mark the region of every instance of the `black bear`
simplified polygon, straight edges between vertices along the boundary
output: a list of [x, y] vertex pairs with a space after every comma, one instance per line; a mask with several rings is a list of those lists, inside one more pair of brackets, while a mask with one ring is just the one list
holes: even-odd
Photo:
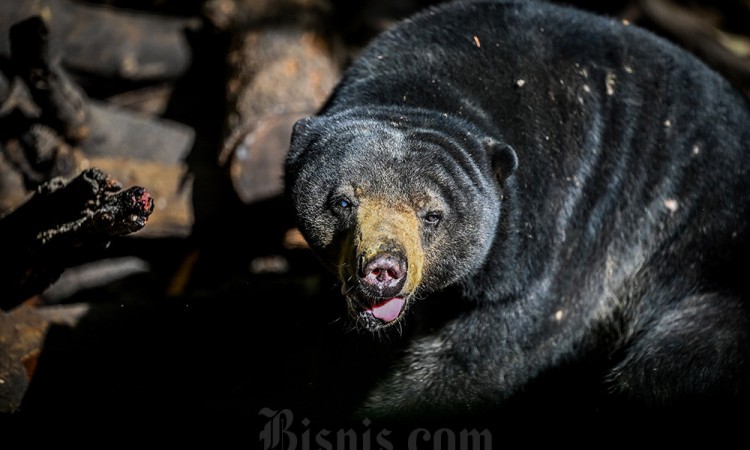
[[[723, 404], [747, 397], [750, 374], [750, 107], [746, 98], [694, 56], [638, 27], [568, 7], [533, 1], [460, 1], [430, 7], [375, 39], [349, 68], [319, 114], [296, 123], [285, 167], [286, 188], [304, 236], [319, 259], [336, 274], [351, 317], [360, 330], [385, 335], [401, 327], [418, 327], [360, 409], [368, 417], [463, 415], [496, 410], [541, 383], [576, 368], [604, 404], [650, 408]], [[421, 315], [441, 308], [441, 320], [420, 327]]]

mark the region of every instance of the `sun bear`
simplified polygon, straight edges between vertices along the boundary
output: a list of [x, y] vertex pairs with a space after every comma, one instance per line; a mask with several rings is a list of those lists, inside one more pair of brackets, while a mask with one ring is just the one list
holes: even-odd
[[[748, 101], [724, 79], [689, 53], [639, 27], [565, 6], [533, 1], [460, 1], [430, 7], [375, 38], [350, 66], [320, 112], [295, 124], [285, 168], [286, 190], [307, 244], [339, 280], [342, 298], [357, 329], [397, 340], [403, 327], [417, 328], [359, 409], [365, 417], [469, 416], [500, 409], [549, 379], [586, 380], [601, 404], [644, 409], [723, 404], [747, 398], [750, 369], [750, 112]], [[442, 312], [441, 320], [420, 325], [430, 311]]]

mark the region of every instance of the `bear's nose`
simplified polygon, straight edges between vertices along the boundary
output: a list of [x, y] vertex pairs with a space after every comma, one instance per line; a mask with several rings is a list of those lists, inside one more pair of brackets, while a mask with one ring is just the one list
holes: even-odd
[[368, 262], [362, 261], [360, 265], [360, 281], [364, 287], [370, 291], [375, 296], [383, 298], [392, 297], [398, 294], [404, 284], [407, 264], [403, 258], [397, 255], [389, 254], [382, 254], [377, 256]]

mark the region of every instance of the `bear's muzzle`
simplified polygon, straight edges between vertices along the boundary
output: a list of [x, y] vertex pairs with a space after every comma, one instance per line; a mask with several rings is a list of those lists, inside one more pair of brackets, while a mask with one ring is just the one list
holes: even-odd
[[[424, 262], [424, 251], [422, 247], [421, 226], [416, 212], [410, 207], [401, 202], [378, 198], [361, 196], [357, 209], [357, 220], [351, 241], [351, 247], [342, 249], [342, 258], [339, 271], [339, 277], [344, 286], [344, 292], [355, 315], [361, 317], [364, 313], [365, 323], [384, 325], [394, 323], [405, 311], [409, 298], [418, 287], [421, 281]], [[372, 330], [378, 326], [367, 326]]]

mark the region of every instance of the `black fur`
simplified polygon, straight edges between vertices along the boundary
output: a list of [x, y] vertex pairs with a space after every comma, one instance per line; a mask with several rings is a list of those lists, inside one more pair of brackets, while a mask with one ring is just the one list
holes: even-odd
[[636, 27], [565, 7], [525, 1], [476, 1], [453, 3], [433, 8], [405, 21], [375, 40], [352, 65], [320, 114], [297, 124], [287, 162], [286, 186], [298, 214], [300, 229], [323, 261], [335, 268], [356, 214], [356, 207], [343, 216], [332, 211], [330, 198], [344, 191], [356, 203], [356, 192], [376, 192], [414, 204], [415, 215], [436, 207], [445, 213], [436, 229], [425, 230], [422, 240], [427, 260], [424, 278], [408, 308], [430, 310], [431, 294], [450, 289], [460, 307], [436, 329], [421, 328], [381, 383], [373, 389], [362, 409], [364, 415], [385, 417], [475, 413], [496, 409], [546, 379], [563, 378], [568, 367], [591, 369], [584, 379], [606, 404], [650, 407], [719, 404], [746, 398], [750, 379], [749, 277], [750, 209], [750, 108], [746, 99], [692, 55]]

